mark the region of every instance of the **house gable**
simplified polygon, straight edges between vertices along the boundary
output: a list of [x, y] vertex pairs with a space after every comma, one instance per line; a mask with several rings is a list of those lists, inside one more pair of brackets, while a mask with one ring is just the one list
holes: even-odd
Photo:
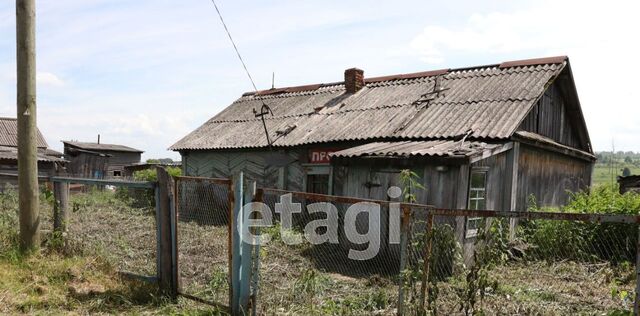
[[584, 151], [592, 154], [592, 150], [587, 129], [578, 99], [576, 90], [571, 73], [570, 67], [567, 67], [553, 83], [548, 86], [538, 101], [531, 109], [518, 128], [518, 131], [525, 131], [535, 133], [548, 138], [560, 144]]

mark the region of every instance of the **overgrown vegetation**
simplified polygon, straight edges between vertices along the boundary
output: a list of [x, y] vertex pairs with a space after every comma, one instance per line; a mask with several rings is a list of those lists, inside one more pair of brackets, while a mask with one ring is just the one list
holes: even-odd
[[[124, 187], [118, 187], [116, 190], [116, 196], [121, 200], [126, 202], [133, 207], [139, 208], [142, 207], [153, 207], [155, 204], [154, 190], [144, 189], [139, 189]], [[157, 172], [155, 168], [150, 168], [142, 170], [135, 171], [133, 175], [133, 181], [157, 182]], [[180, 167], [165, 167], [165, 168], [170, 176], [175, 177], [180, 176], [182, 171]]]
[[[18, 202], [16, 192], [10, 189], [0, 194], [0, 314], [118, 314], [137, 315], [141, 314], [156, 315], [214, 315], [219, 313], [209, 308], [187, 301], [170, 302], [160, 296], [155, 285], [134, 280], [125, 279], [117, 272], [121, 268], [115, 264], [123, 261], [142, 262], [134, 258], [145, 253], [133, 248], [135, 243], [146, 243], [145, 239], [133, 238], [129, 241], [117, 242], [109, 236], [134, 237], [123, 235], [127, 229], [138, 230], [125, 220], [117, 227], [108, 218], [119, 220], [116, 214], [138, 214], [138, 220], [145, 217], [144, 213], [131, 208], [111, 192], [94, 190], [87, 193], [71, 196], [70, 232], [68, 238], [79, 237], [86, 240], [62, 248], [51, 232], [51, 206], [44, 195], [40, 206], [43, 242], [41, 252], [23, 257], [18, 248]], [[125, 255], [122, 250], [130, 246], [133, 257]], [[84, 219], [93, 225], [79, 225], [78, 219]], [[88, 215], [99, 215], [104, 217], [96, 218]]]
[[[528, 244], [535, 245], [537, 248], [532, 248], [525, 253], [529, 259], [542, 260], [572, 260], [585, 261], [602, 260], [615, 264], [627, 262], [635, 262], [636, 258], [637, 232], [637, 224], [611, 223], [591, 223], [572, 221], [535, 220], [533, 221], [521, 221], [519, 226], [518, 237]], [[590, 192], [581, 192], [572, 194], [570, 202], [560, 209], [542, 209], [532, 202], [529, 208], [533, 211], [558, 211], [571, 213], [636, 215], [640, 214], [640, 195], [632, 192], [619, 194], [617, 185], [604, 185], [593, 188]]]

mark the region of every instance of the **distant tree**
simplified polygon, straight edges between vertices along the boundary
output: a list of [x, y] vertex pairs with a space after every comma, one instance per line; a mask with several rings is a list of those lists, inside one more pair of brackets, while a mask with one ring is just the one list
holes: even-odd
[[146, 162], [150, 164], [156, 164], [160, 162], [159, 159], [147, 159]]
[[173, 163], [174, 162], [173, 159], [169, 158], [162, 158], [157, 160], [160, 161], [158, 162], [165, 164]]
[[625, 176], [630, 176], [631, 174], [631, 172], [629, 168], [627, 167], [625, 167], [622, 171], [622, 176], [627, 177]]
[[624, 160], [625, 163], [631, 164], [633, 163], [633, 159], [629, 156], [626, 156]]

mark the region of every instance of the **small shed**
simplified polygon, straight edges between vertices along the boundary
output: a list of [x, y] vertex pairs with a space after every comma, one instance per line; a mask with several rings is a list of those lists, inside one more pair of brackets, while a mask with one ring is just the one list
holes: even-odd
[[627, 192], [635, 192], [640, 193], [640, 175], [631, 175], [629, 176], [618, 176], [617, 180], [619, 184], [619, 190], [621, 194], [623, 194]]
[[64, 156], [69, 162], [67, 170], [70, 175], [81, 177], [98, 178], [119, 178], [124, 176], [125, 172], [125, 166], [141, 162], [141, 158], [142, 150], [137, 149], [123, 145], [72, 141], [62, 141], [64, 145]]
[[[18, 180], [18, 161], [17, 120], [14, 118], [8, 118], [2, 117], [0, 120], [0, 191], [4, 191], [9, 185], [17, 188]], [[38, 173], [41, 178], [52, 176], [58, 168], [63, 166], [66, 161], [62, 158], [63, 154], [54, 150], [48, 148], [48, 145], [41, 132], [38, 130], [36, 139], [37, 149]]]

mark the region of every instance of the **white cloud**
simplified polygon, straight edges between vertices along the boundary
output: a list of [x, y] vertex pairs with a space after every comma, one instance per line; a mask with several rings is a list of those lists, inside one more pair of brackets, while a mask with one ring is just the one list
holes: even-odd
[[490, 63], [516, 59], [560, 55], [566, 55], [570, 57], [576, 83], [593, 144], [596, 150], [609, 150], [612, 139], [624, 150], [639, 150], [637, 143], [631, 140], [640, 135], [638, 120], [640, 109], [637, 105], [638, 95], [635, 76], [640, 70], [636, 57], [640, 49], [640, 44], [634, 40], [636, 30], [640, 29], [640, 22], [635, 15], [640, 8], [637, 2], [610, 1], [606, 3], [578, 1], [539, 1], [517, 10], [470, 15], [464, 23], [450, 26], [428, 25], [408, 43], [410, 55], [416, 56], [426, 63], [445, 64], [462, 56], [472, 59], [486, 60]]
[[39, 84], [57, 87], [63, 86], [65, 84], [63, 80], [61, 79], [56, 75], [50, 72], [38, 72], [36, 75], [36, 82]]

